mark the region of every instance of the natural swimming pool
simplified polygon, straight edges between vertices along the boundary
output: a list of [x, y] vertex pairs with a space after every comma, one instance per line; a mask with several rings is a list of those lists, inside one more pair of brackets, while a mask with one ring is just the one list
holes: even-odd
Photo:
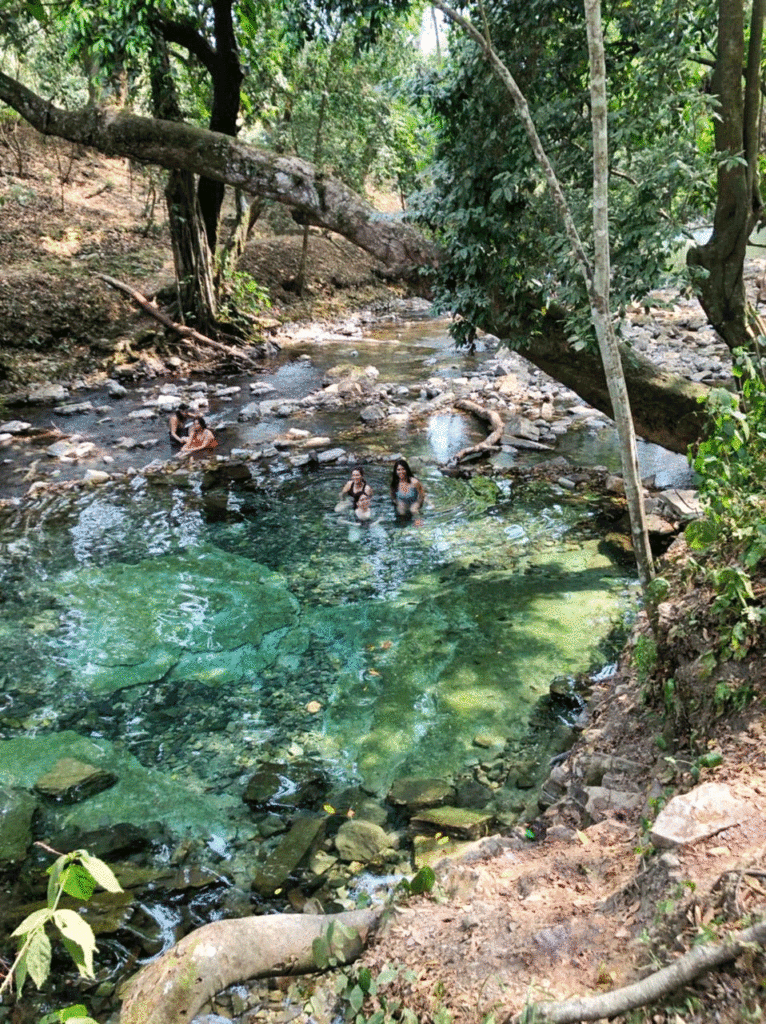
[[452, 480], [435, 470], [420, 472], [430, 496], [422, 527], [398, 525], [384, 499], [389, 469], [372, 465], [367, 474], [376, 492], [376, 523], [362, 526], [332, 509], [347, 472], [339, 468], [273, 474], [257, 483], [203, 488], [202, 477], [153, 484], [144, 478], [53, 500], [19, 531], [19, 516], [1, 526], [3, 603], [0, 612], [4, 688], [0, 717], [0, 782], [29, 787], [62, 756], [76, 756], [116, 772], [118, 785], [57, 813], [59, 827], [93, 828], [107, 820], [144, 822], [149, 814], [182, 833], [188, 827], [224, 850], [249, 820], [240, 796], [246, 780], [263, 760], [306, 756], [322, 764], [338, 785], [359, 784], [380, 795], [397, 775], [451, 775], [472, 759], [475, 740], [517, 749], [519, 759], [547, 758], [545, 729], [530, 736], [529, 717], [556, 677], [573, 677], [608, 661], [607, 638], [632, 601], [633, 577], [612, 560], [588, 503], [549, 486], [518, 495], [508, 480]]

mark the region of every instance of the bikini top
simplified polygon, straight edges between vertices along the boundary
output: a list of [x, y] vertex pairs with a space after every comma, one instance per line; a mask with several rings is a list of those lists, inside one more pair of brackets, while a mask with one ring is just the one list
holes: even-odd
[[410, 483], [407, 491], [403, 492], [397, 488], [396, 495], [397, 500], [405, 502], [412, 503], [418, 498], [418, 490], [414, 484]]
[[363, 486], [359, 491], [355, 491], [352, 485], [349, 491], [349, 494], [353, 502], [354, 509], [356, 509], [358, 504], [363, 495], [369, 497], [372, 493], [370, 486], [365, 482], [363, 482]]

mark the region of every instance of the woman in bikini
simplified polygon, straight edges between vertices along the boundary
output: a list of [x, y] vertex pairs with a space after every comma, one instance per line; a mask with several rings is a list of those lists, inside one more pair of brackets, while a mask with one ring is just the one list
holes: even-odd
[[348, 508], [350, 503], [353, 507], [356, 518], [360, 520], [369, 520], [371, 516], [370, 501], [373, 493], [372, 489], [365, 479], [363, 469], [359, 465], [352, 469], [351, 478], [341, 490], [339, 502], [335, 511], [343, 511]]
[[183, 457], [197, 452], [211, 449], [217, 447], [218, 443], [213, 433], [207, 426], [205, 419], [201, 416], [196, 416], [192, 424], [189, 436], [178, 453], [178, 456]]
[[406, 460], [398, 459], [394, 464], [390, 486], [391, 500], [395, 504], [397, 515], [404, 516], [419, 513], [425, 498], [425, 492], [421, 483], [413, 474]]

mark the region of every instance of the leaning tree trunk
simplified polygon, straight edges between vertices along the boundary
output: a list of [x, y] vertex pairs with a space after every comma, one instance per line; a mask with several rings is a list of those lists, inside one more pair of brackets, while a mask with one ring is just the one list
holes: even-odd
[[718, 46], [712, 90], [719, 102], [715, 112], [715, 146], [718, 159], [717, 198], [712, 235], [704, 245], [692, 247], [687, 254], [687, 262], [693, 277], [700, 302], [711, 324], [731, 349], [748, 345], [751, 340], [743, 271], [747, 242], [762, 212], [758, 175], [760, 116], [760, 64], [766, 0], [753, 0], [744, 92], [742, 86], [742, 72], [744, 60], [744, 0], [719, 0]]

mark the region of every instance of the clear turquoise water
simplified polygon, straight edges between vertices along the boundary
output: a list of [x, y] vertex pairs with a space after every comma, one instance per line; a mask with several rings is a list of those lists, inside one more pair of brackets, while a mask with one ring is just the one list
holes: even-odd
[[376, 493], [376, 522], [360, 525], [332, 509], [346, 474], [336, 468], [255, 487], [203, 493], [198, 486], [157, 488], [139, 481], [132, 487], [104, 489], [54, 504], [43, 517], [31, 516], [25, 530], [1, 528], [3, 597], [0, 607], [0, 673], [6, 678], [0, 713], [0, 784], [30, 785], [61, 756], [74, 755], [112, 767], [121, 778], [117, 787], [61, 812], [61, 823], [91, 827], [107, 818], [142, 822], [149, 813], [176, 827], [202, 828], [227, 840], [248, 820], [240, 798], [244, 780], [264, 758], [305, 754], [321, 760], [339, 783], [359, 783], [381, 792], [397, 774], [449, 774], [463, 766], [479, 733], [500, 743], [527, 737], [529, 713], [556, 676], [581, 673], [606, 661], [604, 640], [627, 607], [633, 583], [604, 550], [587, 506], [553, 490], [521, 499], [508, 484], [454, 480], [422, 471], [429, 497], [422, 526], [397, 524], [384, 497], [389, 473], [373, 466], [367, 473]]

